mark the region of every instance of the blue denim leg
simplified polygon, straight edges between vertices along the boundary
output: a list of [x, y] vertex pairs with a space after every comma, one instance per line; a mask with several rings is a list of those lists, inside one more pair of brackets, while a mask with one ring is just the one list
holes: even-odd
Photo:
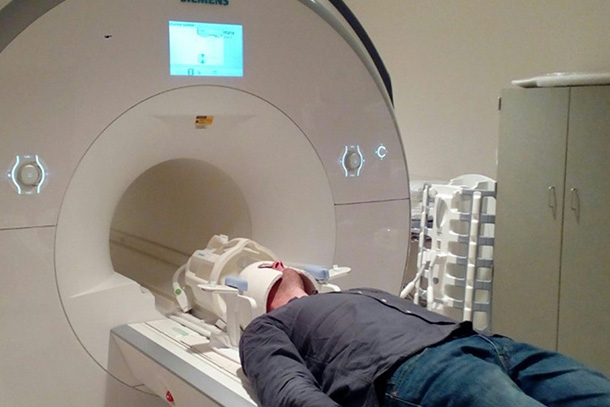
[[383, 406], [393, 407], [406, 406], [437, 407], [538, 407], [544, 406], [563, 407], [609, 407], [610, 383], [601, 376], [586, 369], [567, 358], [526, 345], [516, 343], [507, 338], [476, 336], [458, 339], [427, 349], [403, 363], [388, 380]]
[[610, 407], [610, 381], [602, 375], [563, 355], [556, 353], [542, 350], [527, 344], [519, 343], [503, 337], [484, 337], [495, 346], [505, 359], [507, 373], [511, 378], [525, 393], [549, 407]]

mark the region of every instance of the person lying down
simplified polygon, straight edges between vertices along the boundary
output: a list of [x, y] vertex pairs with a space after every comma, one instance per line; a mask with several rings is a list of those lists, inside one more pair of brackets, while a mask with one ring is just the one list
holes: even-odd
[[610, 407], [610, 383], [606, 377], [560, 354], [544, 350], [500, 336], [486, 335], [474, 331], [470, 322], [457, 322], [388, 293], [373, 289], [356, 289], [339, 292], [319, 294], [312, 290], [300, 273], [290, 268], [282, 268], [282, 277], [269, 293], [266, 313], [253, 320], [245, 329], [240, 341], [240, 356], [244, 372], [255, 390], [263, 407], [389, 406], [460, 407]]

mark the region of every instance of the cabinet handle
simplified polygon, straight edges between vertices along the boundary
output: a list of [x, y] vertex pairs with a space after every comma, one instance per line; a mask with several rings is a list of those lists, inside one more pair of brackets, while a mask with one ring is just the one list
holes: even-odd
[[572, 211], [577, 211], [578, 209], [579, 197], [578, 190], [575, 188], [571, 188], [570, 191], [570, 207]]
[[557, 217], [556, 216], [557, 204], [556, 192], [556, 189], [553, 185], [548, 188], [548, 205], [552, 210], [553, 218]]

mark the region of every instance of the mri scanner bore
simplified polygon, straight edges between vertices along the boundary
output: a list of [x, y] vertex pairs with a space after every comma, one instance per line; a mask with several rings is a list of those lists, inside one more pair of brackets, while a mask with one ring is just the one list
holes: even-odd
[[[263, 290], [272, 277], [253, 280], [235, 269], [223, 277], [212, 278], [195, 254], [218, 256], [238, 245], [249, 255], [240, 257], [240, 269], [275, 256], [300, 269], [320, 291], [336, 289], [330, 279], [341, 273], [340, 287], [370, 286], [396, 292], [400, 289], [410, 233], [410, 207], [406, 160], [393, 112], [389, 77], [368, 37], [341, 0], [268, 0], [264, 2], [232, 0], [224, 5], [161, 0], [104, 1], [54, 0], [35, 2], [12, 0], [0, 8], [0, 166], [5, 176], [0, 184], [0, 296], [2, 303], [0, 386], [6, 404], [37, 406], [175, 406], [257, 405], [235, 359], [235, 342], [242, 325], [257, 312], [255, 289]], [[235, 320], [227, 316], [238, 309]]]

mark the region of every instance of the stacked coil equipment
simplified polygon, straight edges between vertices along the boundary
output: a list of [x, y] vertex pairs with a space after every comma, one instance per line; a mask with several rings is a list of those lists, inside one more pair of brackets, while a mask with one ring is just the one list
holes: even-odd
[[457, 320], [472, 321], [475, 328], [484, 331], [490, 327], [495, 211], [496, 184], [494, 180], [480, 175], [466, 175], [453, 179], [447, 184], [424, 184], [422, 194], [421, 214], [419, 228], [417, 270], [415, 277], [401, 292], [402, 298], [411, 297], [414, 302], [429, 309]]

